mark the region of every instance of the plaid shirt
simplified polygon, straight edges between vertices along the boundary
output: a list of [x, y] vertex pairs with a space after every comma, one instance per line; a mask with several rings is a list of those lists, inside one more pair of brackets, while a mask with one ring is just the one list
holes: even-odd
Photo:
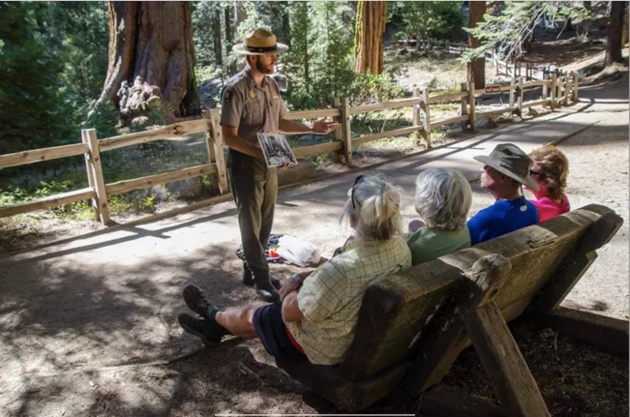
[[342, 361], [353, 340], [363, 296], [366, 289], [376, 279], [396, 273], [411, 266], [411, 255], [408, 247], [403, 238], [397, 237], [386, 241], [359, 241], [347, 243], [345, 251], [322, 265], [306, 279], [297, 296], [299, 308], [306, 318], [300, 322], [287, 322], [286, 326], [294, 338], [303, 348], [310, 362], [314, 364], [333, 365]]

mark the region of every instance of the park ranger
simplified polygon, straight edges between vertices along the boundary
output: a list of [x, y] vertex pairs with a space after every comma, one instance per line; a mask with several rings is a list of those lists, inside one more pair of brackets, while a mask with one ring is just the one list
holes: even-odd
[[275, 167], [267, 167], [257, 139], [257, 133], [307, 133], [326, 134], [335, 129], [339, 123], [327, 123], [323, 118], [310, 126], [283, 118], [287, 111], [276, 83], [268, 74], [273, 74], [277, 61], [277, 55], [286, 51], [289, 47], [276, 41], [276, 36], [267, 30], [260, 28], [247, 32], [243, 43], [232, 46], [234, 52], [246, 55], [247, 67], [228, 81], [223, 91], [220, 123], [225, 144], [229, 149], [227, 160], [229, 182], [238, 211], [239, 224], [245, 260], [244, 265], [243, 284], [256, 287], [258, 294], [268, 302], [280, 302], [277, 290], [280, 286], [279, 280], [271, 276], [265, 253], [272, 227], [278, 186]]

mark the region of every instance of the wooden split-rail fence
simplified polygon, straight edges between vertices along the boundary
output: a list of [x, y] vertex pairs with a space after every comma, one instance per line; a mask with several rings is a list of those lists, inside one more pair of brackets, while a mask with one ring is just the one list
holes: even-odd
[[452, 42], [449, 40], [432, 40], [434, 39], [425, 40], [401, 39], [396, 41], [395, 45], [398, 47], [410, 48], [414, 48], [422, 50], [427, 49], [434, 49], [443, 50], [447, 53], [451, 53], [460, 54], [464, 52], [468, 46], [468, 44], [464, 42]]
[[[112, 224], [107, 199], [114, 195], [189, 178], [212, 175], [219, 195], [224, 196], [229, 194], [226, 166], [224, 160], [224, 145], [219, 122], [220, 109], [203, 111], [203, 118], [174, 124], [155, 130], [99, 139], [94, 129], [85, 129], [81, 131], [82, 142], [74, 144], [0, 155], [0, 169], [79, 155], [84, 155], [88, 187], [35, 200], [0, 207], [0, 218], [26, 213], [90, 199], [97, 220], [106, 225]], [[335, 160], [353, 167], [352, 150], [360, 145], [383, 138], [414, 134], [424, 139], [428, 151], [432, 148], [431, 132], [439, 126], [460, 123], [463, 129], [476, 130], [476, 120], [482, 117], [495, 117], [505, 113], [522, 115], [523, 110], [535, 106], [548, 106], [552, 109], [578, 100], [578, 82], [576, 72], [560, 78], [554, 73], [549, 79], [538, 81], [526, 81], [523, 77], [513, 78], [511, 84], [489, 85], [484, 89], [475, 90], [474, 83], [462, 84], [460, 92], [431, 96], [429, 89], [415, 89], [413, 97], [398, 100], [351, 107], [348, 98], [336, 99], [332, 108], [289, 112], [285, 117], [292, 120], [302, 120], [331, 117], [339, 121], [340, 125], [334, 132], [333, 142], [294, 148], [293, 152], [297, 158], [334, 151]], [[110, 183], [106, 183], [101, 164], [101, 154], [114, 149], [161, 140], [180, 140], [185, 136], [207, 132], [206, 141], [208, 158], [207, 163], [165, 173]], [[358, 137], [352, 137], [351, 122], [353, 116], [362, 113], [412, 107], [412, 126]], [[486, 94], [496, 94], [509, 91], [509, 104], [505, 107], [482, 112], [477, 111], [477, 98]], [[458, 114], [438, 120], [431, 117], [431, 103], [459, 102], [461, 106]], [[525, 102], [524, 95], [525, 90], [541, 87], [542, 91], [540, 99]]]
[[537, 66], [528, 62], [517, 61], [515, 60], [511, 62], [501, 60], [492, 52], [488, 51], [485, 56], [489, 58], [495, 68], [497, 76], [517, 77], [516, 78], [524, 77], [526, 81], [535, 80], [541, 81], [548, 79], [555, 74], [558, 78], [567, 77], [568, 73], [554, 66]]

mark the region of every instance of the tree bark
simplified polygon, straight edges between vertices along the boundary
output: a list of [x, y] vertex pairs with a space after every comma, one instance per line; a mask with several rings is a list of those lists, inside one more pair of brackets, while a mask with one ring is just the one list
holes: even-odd
[[234, 1], [235, 21], [235, 29], [238, 30], [239, 25], [247, 18], [247, 14], [242, 1], [236, 1], [235, 3]]
[[377, 75], [382, 73], [383, 69], [384, 39], [387, 14], [387, 1], [358, 1], [356, 19], [355, 44], [354, 71], [363, 74], [369, 72]]
[[623, 62], [622, 53], [622, 35], [623, 23], [625, 12], [625, 2], [612, 1], [611, 6], [610, 17], [608, 26], [606, 30], [607, 34], [606, 57], [605, 62], [606, 66], [612, 65], [614, 63], [619, 63]]
[[[485, 56], [471, 61], [467, 64], [467, 76], [468, 82], [474, 82], [476, 89], [485, 88]], [[483, 22], [483, 18], [486, 11], [486, 1], [470, 1], [468, 28], [475, 28], [479, 22]], [[480, 41], [469, 34], [468, 37], [468, 47], [472, 49], [480, 46]]]
[[[226, 43], [227, 47], [226, 48], [226, 53], [229, 55], [231, 48], [234, 44], [234, 29], [232, 23], [232, 18], [231, 7], [225, 7], [224, 12], [225, 31]], [[228, 73], [233, 75], [236, 71], [236, 67], [232, 61], [228, 67]]]
[[234, 35], [232, 25], [232, 19], [230, 11], [232, 9], [229, 7], [225, 7], [224, 11], [225, 31], [226, 41], [229, 47], [231, 47], [234, 41]]
[[124, 80], [131, 86], [139, 76], [149, 87], [157, 87], [161, 96], [162, 104], [167, 118], [200, 114], [200, 103], [194, 73], [196, 59], [192, 37], [191, 6], [189, 2], [138, 2], [109, 2], [109, 36], [108, 69], [104, 86], [99, 102], [108, 100], [120, 106], [119, 98], [117, 94]]
[[622, 41], [622, 50], [629, 41], [629, 12], [630, 8], [629, 7], [625, 7], [625, 11], [623, 19]]
[[220, 4], [215, 4], [214, 19], [213, 30], [214, 28], [214, 42], [213, 42], [215, 58], [215, 64], [219, 67], [223, 67], [222, 41], [221, 43], [222, 36], [221, 29], [221, 11]]
[[[589, 14], [589, 17], [582, 22], [580, 26], [581, 26], [583, 34], [581, 35], [583, 39], [588, 39], [591, 27], [591, 17]], [[590, 1], [583, 1], [583, 7], [590, 13], [591, 13], [592, 7], [592, 2]]]

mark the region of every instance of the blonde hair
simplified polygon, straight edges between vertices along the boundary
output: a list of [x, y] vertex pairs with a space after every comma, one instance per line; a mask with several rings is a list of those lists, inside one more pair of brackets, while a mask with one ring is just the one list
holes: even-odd
[[416, 199], [415, 206], [416, 210], [426, 223], [444, 230], [461, 230], [466, 224], [466, 219], [472, 203], [472, 193], [470, 185], [463, 175], [454, 169], [440, 168], [429, 168], [419, 174], [416, 180]]
[[357, 223], [355, 229], [361, 238], [368, 240], [387, 240], [402, 232], [402, 219], [400, 215], [400, 208], [401, 194], [398, 188], [384, 179], [376, 176], [365, 176], [357, 179], [347, 195], [351, 196], [346, 203], [344, 210], [344, 217], [354, 216]]
[[548, 185], [548, 197], [554, 200], [560, 200], [565, 194], [566, 184], [569, 171], [569, 162], [565, 155], [558, 149], [552, 146], [548, 146], [533, 151], [529, 155], [532, 160], [539, 166], [543, 173]]

